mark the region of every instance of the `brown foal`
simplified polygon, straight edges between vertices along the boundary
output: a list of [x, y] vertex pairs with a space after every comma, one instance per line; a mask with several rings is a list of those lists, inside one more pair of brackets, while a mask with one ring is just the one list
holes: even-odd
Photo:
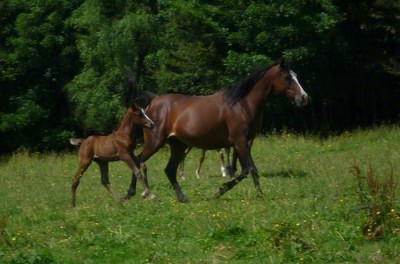
[[[135, 130], [136, 126], [151, 128], [154, 126], [154, 122], [146, 115], [143, 109], [133, 104], [126, 112], [118, 129], [112, 133], [106, 136], [90, 136], [85, 139], [70, 138], [70, 143], [74, 145], [80, 145], [79, 156], [79, 166], [72, 183], [72, 206], [75, 207], [76, 195], [76, 191], [83, 174], [94, 160], [100, 168], [101, 176], [101, 182], [116, 200], [118, 200], [110, 184], [108, 172], [108, 162], [121, 160], [127, 164], [132, 171], [132, 177], [138, 178], [141, 182], [144, 188], [143, 197], [147, 197], [152, 195], [148, 187], [145, 176], [143, 178], [139, 168], [139, 161], [133, 153], [135, 146]], [[125, 199], [132, 197], [135, 193], [130, 193], [125, 196]]]

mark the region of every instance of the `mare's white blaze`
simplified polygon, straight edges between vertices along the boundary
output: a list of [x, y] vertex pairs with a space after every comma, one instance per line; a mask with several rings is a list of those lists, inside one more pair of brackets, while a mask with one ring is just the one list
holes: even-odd
[[146, 119], [148, 121], [153, 125], [154, 125], [154, 123], [146, 114], [145, 112], [141, 107], [140, 110], [143, 115]]
[[295, 96], [295, 101], [297, 106], [301, 106], [307, 104], [308, 102], [308, 95], [304, 90], [300, 83], [299, 82], [297, 78], [297, 74], [293, 71], [290, 71], [291, 76], [293, 81], [297, 84], [300, 90], [300, 94]]

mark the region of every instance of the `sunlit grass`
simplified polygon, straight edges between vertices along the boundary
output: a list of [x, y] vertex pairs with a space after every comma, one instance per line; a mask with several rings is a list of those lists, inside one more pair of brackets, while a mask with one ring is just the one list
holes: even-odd
[[[194, 150], [187, 156], [186, 167], [187, 180], [179, 182], [189, 201], [186, 205], [178, 203], [163, 170], [168, 160], [168, 148], [163, 149], [149, 160], [149, 181], [157, 199], [143, 200], [137, 195], [127, 202], [120, 204], [114, 202], [100, 182], [100, 175], [96, 164], [92, 165], [83, 177], [77, 192], [77, 208], [71, 209], [70, 183], [77, 167], [77, 154], [33, 154], [19, 153], [3, 159], [0, 168], [0, 263], [11, 263], [250, 263], [394, 263], [399, 259], [400, 241], [398, 234], [389, 234], [378, 241], [370, 241], [364, 237], [361, 230], [366, 217], [359, 205], [355, 178], [348, 170], [355, 161], [365, 173], [370, 163], [376, 174], [387, 175], [393, 166], [394, 175], [398, 180], [400, 168], [400, 129], [393, 127], [383, 127], [375, 130], [353, 132], [323, 140], [289, 134], [261, 137], [256, 140], [252, 151], [265, 195], [264, 199], [258, 199], [251, 179], [246, 179], [219, 199], [214, 198], [214, 192], [226, 180], [220, 176], [218, 156], [215, 151], [208, 151], [203, 167], [201, 179], [196, 179], [194, 174], [200, 151]], [[123, 196], [130, 182], [130, 171], [122, 162], [110, 163], [110, 180], [116, 192]]]

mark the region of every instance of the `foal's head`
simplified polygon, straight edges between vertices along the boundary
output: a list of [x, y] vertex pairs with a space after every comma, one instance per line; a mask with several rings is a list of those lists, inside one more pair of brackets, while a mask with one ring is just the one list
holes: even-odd
[[272, 86], [275, 92], [286, 95], [288, 98], [292, 99], [296, 106], [300, 107], [306, 105], [310, 99], [307, 93], [303, 89], [298, 80], [295, 72], [289, 69], [288, 65], [285, 61], [281, 61], [280, 63], [274, 66], [276, 69], [276, 74]]
[[133, 105], [128, 109], [128, 111], [130, 114], [131, 121], [131, 125], [135, 125], [148, 128], [152, 128], [154, 127], [154, 123], [146, 114], [143, 108], [140, 107], [135, 104], [131, 104]]

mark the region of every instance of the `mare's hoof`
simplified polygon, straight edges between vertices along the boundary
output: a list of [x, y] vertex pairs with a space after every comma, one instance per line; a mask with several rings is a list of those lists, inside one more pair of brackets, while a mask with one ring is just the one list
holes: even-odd
[[179, 202], [184, 203], [188, 202], [187, 198], [182, 194], [178, 194], [180, 195], [177, 195], [177, 198]]
[[130, 199], [136, 194], [134, 193], [128, 193], [124, 196], [123, 196], [122, 200], [125, 201]]
[[261, 198], [259, 199], [264, 198], [264, 193], [262, 191], [258, 191], [257, 194], [257, 198]]
[[215, 194], [216, 198], [218, 198], [225, 194], [229, 189], [226, 183], [224, 184], [217, 190]]
[[221, 188], [219, 188], [215, 193], [215, 197], [218, 198], [219, 198], [223, 195], [223, 191], [222, 193]]

